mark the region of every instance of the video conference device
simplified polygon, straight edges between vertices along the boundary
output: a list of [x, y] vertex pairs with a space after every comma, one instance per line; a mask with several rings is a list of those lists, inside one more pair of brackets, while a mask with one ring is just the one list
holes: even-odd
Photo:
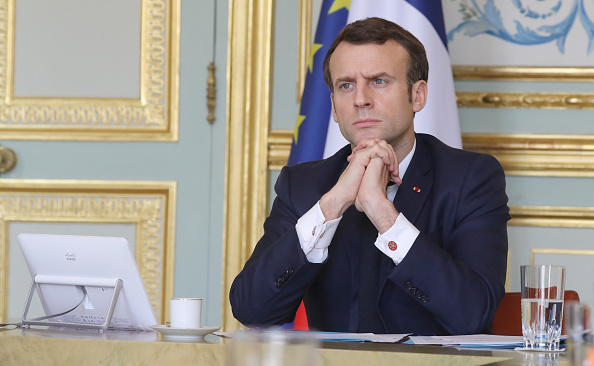
[[[108, 329], [151, 330], [149, 326], [158, 324], [134, 257], [125, 238], [114, 237], [43, 234], [33, 234], [21, 233], [17, 238], [32, 278], [32, 283], [23, 313], [22, 321], [25, 326], [38, 325], [104, 330]], [[30, 319], [26, 318], [36, 291], [46, 316]]]

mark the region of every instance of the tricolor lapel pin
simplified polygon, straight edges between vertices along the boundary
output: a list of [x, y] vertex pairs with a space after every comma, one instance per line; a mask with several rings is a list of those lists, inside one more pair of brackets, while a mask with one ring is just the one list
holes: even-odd
[[413, 186], [413, 190], [418, 193], [422, 191], [421, 190], [420, 188], [415, 186], [414, 188]]

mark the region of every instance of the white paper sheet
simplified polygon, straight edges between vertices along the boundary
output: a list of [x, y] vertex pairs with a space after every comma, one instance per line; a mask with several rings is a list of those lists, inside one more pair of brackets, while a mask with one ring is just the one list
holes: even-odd
[[411, 336], [410, 339], [414, 344], [436, 345], [462, 347], [503, 348], [512, 348], [520, 346], [523, 346], [523, 336], [507, 336], [483, 334], [475, 334], [473, 335], [439, 336], [428, 336], [424, 337], [420, 336]]
[[[307, 333], [319, 341], [336, 342], [373, 342], [392, 343], [396, 343], [404, 339], [409, 334], [384, 334], [362, 333], [351, 333], [329, 332], [319, 332], [311, 331]], [[234, 338], [240, 332], [247, 332], [245, 331], [240, 331], [236, 332], [216, 332], [212, 334], [225, 338]], [[299, 332], [298, 330], [293, 332]]]

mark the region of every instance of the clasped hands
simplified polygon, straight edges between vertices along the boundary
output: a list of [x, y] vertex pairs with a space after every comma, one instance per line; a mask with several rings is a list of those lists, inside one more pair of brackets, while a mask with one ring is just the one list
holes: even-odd
[[381, 234], [393, 226], [398, 214], [392, 202], [386, 198], [386, 185], [391, 180], [398, 184], [402, 183], [399, 174], [399, 163], [392, 147], [386, 141], [379, 139], [367, 139], [361, 141], [353, 150], [351, 154], [347, 159], [349, 164], [338, 180], [335, 186], [320, 199], [320, 207], [327, 221], [341, 217], [348, 207], [354, 204], [359, 212], [364, 212]]

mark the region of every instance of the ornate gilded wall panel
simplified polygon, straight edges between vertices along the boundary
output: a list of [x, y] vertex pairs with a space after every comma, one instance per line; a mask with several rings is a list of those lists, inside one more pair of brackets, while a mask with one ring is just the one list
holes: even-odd
[[137, 98], [81, 97], [38, 97], [34, 96], [20, 97], [14, 95], [15, 44], [16, 16], [18, 4], [17, 0], [0, 0], [0, 133], [4, 139], [47, 140], [75, 140], [178, 141], [179, 34], [180, 30], [179, 14], [180, 10], [180, 0], [140, 0], [140, 34], [138, 38], [140, 45], [140, 94]]
[[176, 182], [79, 181], [59, 180], [19, 180], [5, 179], [0, 182], [0, 319], [6, 319], [8, 295], [9, 234], [10, 224], [14, 222], [85, 223], [122, 223], [134, 225], [136, 234], [135, 253], [136, 261], [158, 321], [163, 323], [169, 307], [168, 299], [173, 295], [174, 238], [176, 197]]

